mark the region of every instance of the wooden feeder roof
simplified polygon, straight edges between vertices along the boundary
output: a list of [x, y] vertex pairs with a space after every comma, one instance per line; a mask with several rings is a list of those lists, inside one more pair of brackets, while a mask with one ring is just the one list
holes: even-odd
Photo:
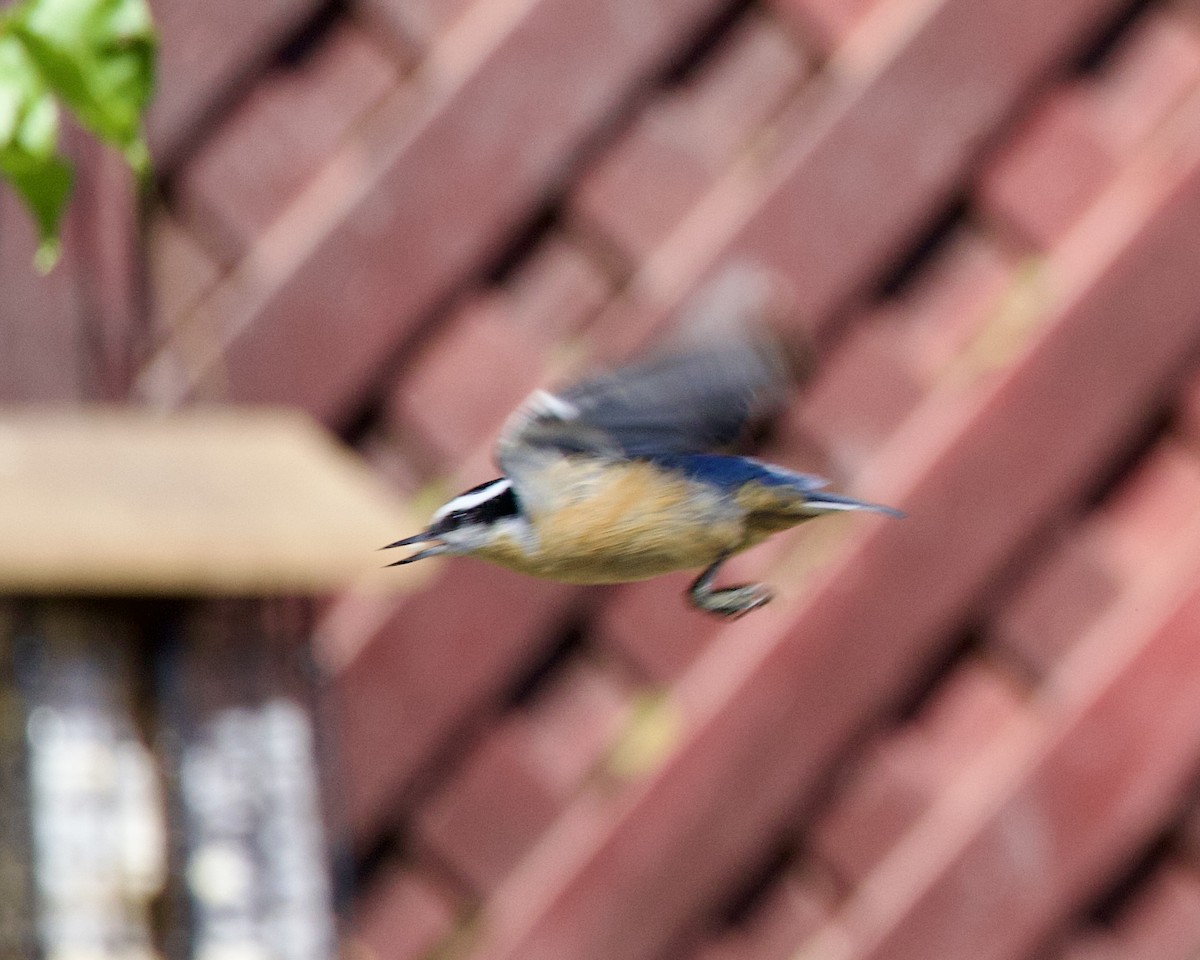
[[292, 411], [216, 407], [166, 416], [127, 409], [0, 410], [0, 590], [8, 593], [167, 594], [237, 595], [323, 592], [339, 585], [365, 580], [398, 587], [412, 580], [401, 570], [379, 571], [386, 558], [375, 548], [419, 527], [393, 494], [348, 450], [312, 421]]

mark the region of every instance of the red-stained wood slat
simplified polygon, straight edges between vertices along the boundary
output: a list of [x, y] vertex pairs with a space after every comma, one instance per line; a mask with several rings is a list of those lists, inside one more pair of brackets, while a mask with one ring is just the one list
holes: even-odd
[[233, 95], [233, 86], [256, 66], [266, 61], [320, 6], [319, 0], [267, 0], [249, 4], [238, 0], [207, 0], [203, 4], [187, 0], [150, 0], [160, 39], [158, 82], [148, 119], [148, 135], [152, 153], [159, 164], [169, 166], [179, 159], [180, 148], [214, 106]]
[[[236, 400], [289, 402], [334, 424], [352, 412], [363, 387], [378, 375], [381, 361], [462, 278], [495, 254], [522, 219], [533, 214], [576, 150], [653, 66], [678, 49], [717, 12], [717, 0], [671, 0], [648, 7], [636, 0], [598, 4], [581, 0], [511, 0], [478, 6], [427, 58], [417, 86], [418, 106], [404, 100], [382, 107], [378, 122], [364, 126], [362, 141], [346, 145], [342, 163], [311, 188], [309, 197], [254, 248], [203, 308], [224, 346], [220, 352], [182, 364], [168, 353], [158, 359], [166, 369], [148, 373], [145, 391], [168, 404], [219, 388]], [[351, 171], [352, 181], [335, 180]]]
[[1194, 526], [1187, 551], [1166, 551], [1113, 610], [1093, 628], [1050, 678], [1024, 721], [1016, 723], [938, 799], [930, 811], [843, 908], [836, 920], [799, 951], [798, 957], [827, 960], [952, 960], [967, 953], [981, 960], [1023, 959], [1084, 901], [1102, 891], [1110, 874], [1156, 835], [1163, 820], [1176, 809], [1200, 766], [1200, 685], [1192, 668], [1195, 638], [1200, 630], [1199, 531]]

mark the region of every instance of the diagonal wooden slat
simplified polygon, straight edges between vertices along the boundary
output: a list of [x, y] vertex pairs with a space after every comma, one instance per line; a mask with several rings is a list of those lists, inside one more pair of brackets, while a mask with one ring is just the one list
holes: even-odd
[[463, 276], [480, 267], [520, 221], [531, 215], [577, 150], [642, 78], [679, 48], [718, 11], [718, 0], [670, 0], [647, 8], [638, 0], [512, 0], [478, 5], [432, 48], [414, 90], [397, 96], [330, 163], [326, 171], [200, 307], [196, 321], [218, 331], [218, 349], [188, 357], [175, 344], [153, 363], [143, 379], [143, 392], [162, 402], [177, 403], [190, 393], [219, 390], [232, 399], [296, 403], [327, 422], [337, 422], [351, 410], [389, 352]]

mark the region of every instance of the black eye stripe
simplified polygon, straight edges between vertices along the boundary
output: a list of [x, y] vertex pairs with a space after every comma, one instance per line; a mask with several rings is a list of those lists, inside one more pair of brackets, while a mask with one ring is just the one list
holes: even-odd
[[[438, 529], [453, 530], [469, 524], [486, 524], [506, 518], [516, 516], [519, 512], [519, 506], [511, 487], [506, 484], [493, 495], [469, 506], [456, 508], [446, 513], [437, 524]], [[466, 497], [499, 483], [497, 480], [468, 491], [460, 496]]]

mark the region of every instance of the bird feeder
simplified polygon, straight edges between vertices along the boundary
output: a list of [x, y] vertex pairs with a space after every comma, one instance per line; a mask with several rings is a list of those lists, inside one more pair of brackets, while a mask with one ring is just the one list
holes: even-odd
[[163, 417], [120, 411], [0, 411], [0, 954], [49, 958], [301, 960], [331, 957], [336, 941], [325, 740], [308, 641], [313, 598], [378, 575], [377, 546], [413, 522], [355, 457], [307, 420], [293, 413], [236, 409]]

